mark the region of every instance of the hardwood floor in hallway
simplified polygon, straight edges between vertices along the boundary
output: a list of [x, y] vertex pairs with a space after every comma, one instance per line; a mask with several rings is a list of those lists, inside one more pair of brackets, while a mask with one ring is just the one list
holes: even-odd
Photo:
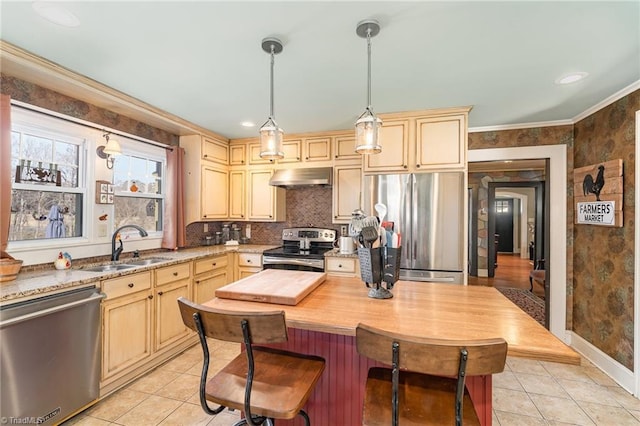
[[[528, 258], [522, 259], [519, 254], [498, 253], [498, 266], [495, 270], [495, 276], [491, 278], [485, 277], [476, 277], [468, 276], [468, 285], [476, 285], [498, 287], [507, 287], [524, 289], [528, 290], [530, 287], [529, 274], [533, 267], [532, 263]], [[544, 289], [539, 285], [534, 284], [533, 293], [544, 299]]]

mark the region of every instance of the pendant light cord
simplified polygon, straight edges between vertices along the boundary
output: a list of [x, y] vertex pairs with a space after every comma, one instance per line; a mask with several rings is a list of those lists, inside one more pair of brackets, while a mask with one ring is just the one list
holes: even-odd
[[274, 80], [273, 76], [274, 72], [274, 53], [275, 47], [272, 43], [271, 47], [270, 60], [270, 118], [273, 119], [274, 113]]
[[367, 44], [368, 66], [368, 77], [367, 82], [368, 86], [367, 91], [367, 108], [371, 110], [371, 30], [369, 27], [367, 30]]

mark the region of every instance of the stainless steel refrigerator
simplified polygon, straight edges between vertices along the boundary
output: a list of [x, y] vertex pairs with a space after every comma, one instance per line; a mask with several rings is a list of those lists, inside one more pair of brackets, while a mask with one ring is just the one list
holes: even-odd
[[364, 176], [364, 212], [375, 215], [374, 205], [379, 202], [387, 205], [387, 215], [384, 222], [392, 222], [396, 232], [400, 231], [402, 249], [400, 279], [418, 281], [452, 282], [462, 284], [464, 279], [464, 252], [466, 244], [464, 233], [464, 198], [466, 194], [464, 172], [439, 172], [435, 173], [381, 175]]

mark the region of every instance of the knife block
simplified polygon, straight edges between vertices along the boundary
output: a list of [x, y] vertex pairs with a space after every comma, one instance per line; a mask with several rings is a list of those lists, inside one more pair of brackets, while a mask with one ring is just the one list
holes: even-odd
[[[393, 287], [393, 284], [399, 279], [399, 275], [401, 252], [401, 247], [396, 248], [382, 247], [380, 248], [358, 248], [358, 255], [360, 263], [361, 278], [370, 289], [369, 293], [369, 297], [376, 298], [389, 298], [394, 297], [390, 291]], [[382, 283], [385, 283], [386, 288], [382, 287]]]

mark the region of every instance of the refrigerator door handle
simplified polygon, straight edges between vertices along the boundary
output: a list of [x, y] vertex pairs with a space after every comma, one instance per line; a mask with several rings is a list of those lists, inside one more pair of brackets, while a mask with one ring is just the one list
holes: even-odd
[[416, 177], [414, 174], [410, 174], [411, 196], [411, 201], [412, 205], [411, 214], [411, 240], [413, 244], [411, 256], [412, 261], [411, 263], [411, 267], [414, 268], [416, 267], [417, 254], [418, 222], [418, 197], [417, 190]]
[[415, 238], [414, 237], [413, 252], [413, 260], [416, 260], [417, 246], [417, 242]]

